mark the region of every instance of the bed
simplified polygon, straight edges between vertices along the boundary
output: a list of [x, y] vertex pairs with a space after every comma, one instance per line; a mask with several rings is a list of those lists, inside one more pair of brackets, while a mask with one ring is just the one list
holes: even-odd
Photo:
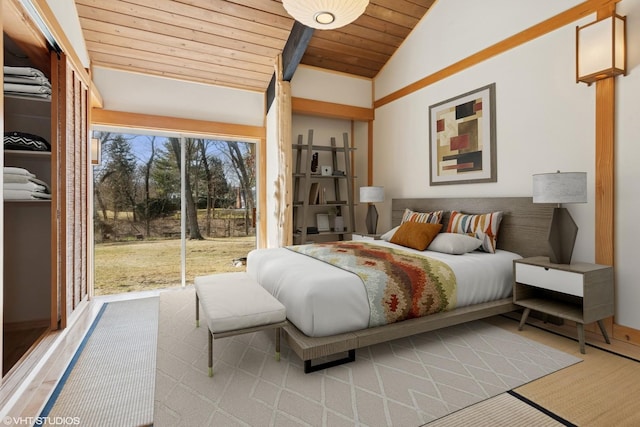
[[[362, 276], [286, 248], [259, 249], [251, 252], [247, 260], [247, 272], [285, 305], [290, 325], [284, 328], [285, 338], [292, 349], [304, 362], [305, 373], [355, 360], [355, 349], [386, 341], [511, 311], [516, 309], [511, 298], [513, 260], [522, 257], [547, 254], [547, 234], [552, 212], [553, 205], [533, 204], [530, 198], [436, 198], [431, 199], [393, 199], [392, 204], [392, 226], [399, 226], [406, 209], [418, 212], [443, 211], [442, 232], [447, 230], [450, 212], [456, 211], [468, 214], [503, 212], [494, 253], [474, 251], [463, 255], [453, 255], [428, 251], [424, 252], [397, 246], [386, 241], [362, 243], [373, 248], [387, 247], [425, 254], [448, 265], [457, 277], [457, 289], [447, 302], [450, 306], [444, 311], [387, 324], [378, 324], [372, 321], [373, 316]], [[339, 244], [349, 250], [361, 243], [344, 242]]]

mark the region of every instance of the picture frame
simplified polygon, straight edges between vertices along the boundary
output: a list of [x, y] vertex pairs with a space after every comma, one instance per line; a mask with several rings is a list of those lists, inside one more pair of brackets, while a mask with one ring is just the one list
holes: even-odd
[[497, 182], [496, 145], [495, 83], [493, 83], [429, 106], [429, 115], [430, 185], [441, 185]]
[[318, 213], [316, 217], [317, 228], [319, 232], [328, 231], [330, 231], [329, 219], [329, 215], [328, 214], [324, 214]]
[[324, 176], [331, 176], [333, 172], [332, 170], [332, 166], [328, 165], [324, 165], [322, 166], [321, 167], [321, 175]]

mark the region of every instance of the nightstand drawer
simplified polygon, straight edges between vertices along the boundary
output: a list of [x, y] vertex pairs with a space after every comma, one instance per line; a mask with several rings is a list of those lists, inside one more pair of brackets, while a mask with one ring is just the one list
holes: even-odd
[[515, 262], [515, 280], [516, 282], [567, 294], [584, 297], [583, 274], [554, 269], [549, 269], [542, 267]]

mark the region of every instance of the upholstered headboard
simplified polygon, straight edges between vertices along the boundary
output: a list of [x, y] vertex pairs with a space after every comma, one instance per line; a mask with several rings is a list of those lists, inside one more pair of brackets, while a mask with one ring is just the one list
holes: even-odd
[[443, 231], [446, 231], [451, 210], [455, 210], [464, 213], [477, 214], [502, 211], [503, 217], [498, 233], [497, 248], [517, 253], [524, 257], [549, 255], [547, 242], [549, 225], [551, 221], [554, 204], [534, 204], [531, 198], [523, 197], [500, 197], [498, 198], [432, 198], [410, 199], [392, 199], [392, 222], [393, 226], [399, 225], [405, 208], [421, 212], [440, 210], [444, 210], [443, 225]]

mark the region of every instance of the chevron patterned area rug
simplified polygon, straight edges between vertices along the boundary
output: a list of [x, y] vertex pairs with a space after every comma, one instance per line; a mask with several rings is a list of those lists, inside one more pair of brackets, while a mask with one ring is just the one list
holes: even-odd
[[577, 358], [481, 321], [472, 322], [358, 350], [355, 362], [309, 374], [303, 374], [303, 363], [283, 340], [282, 357], [278, 363], [274, 358], [274, 338], [271, 332], [264, 331], [216, 340], [214, 344], [214, 378], [207, 376], [207, 326], [195, 327], [195, 296], [192, 288], [161, 293], [160, 300], [154, 410], [154, 427], [182, 425], [215, 426], [419, 426], [578, 362]]

